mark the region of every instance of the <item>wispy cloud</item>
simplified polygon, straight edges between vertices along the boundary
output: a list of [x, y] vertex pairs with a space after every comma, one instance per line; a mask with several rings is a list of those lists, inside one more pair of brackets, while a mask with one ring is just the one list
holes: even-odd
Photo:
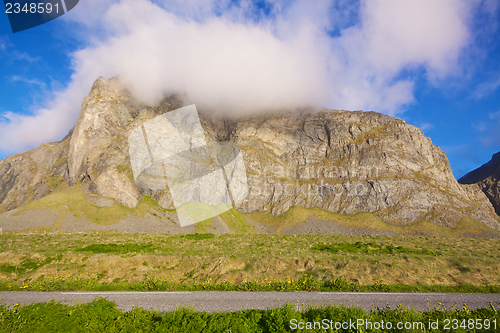
[[10, 78], [11, 82], [21, 82], [26, 83], [32, 85], [36, 85], [40, 87], [41, 89], [45, 89], [46, 88], [46, 84], [42, 81], [37, 79], [31, 79], [24, 77], [16, 75], [15, 75]]
[[25, 52], [17, 51], [19, 50], [14, 49], [12, 43], [8, 39], [0, 37], [0, 56], [4, 58], [4, 63], [11, 64], [17, 61], [22, 61], [20, 62], [26, 61], [30, 63], [34, 63], [40, 60], [41, 58], [37, 56], [34, 57]]
[[[264, 7], [248, 1], [197, 1], [101, 0], [84, 1], [65, 20], [76, 21], [87, 46], [72, 55], [74, 72], [69, 86], [58, 93], [48, 108], [37, 111], [33, 117], [19, 116], [7, 123], [0, 123], [0, 150], [16, 151], [46, 141], [62, 137], [77, 119], [82, 99], [97, 76], [113, 77], [118, 74], [136, 99], [153, 106], [166, 95], [175, 92], [187, 93], [188, 100], [208, 109], [223, 110], [230, 113], [259, 111], [313, 104], [339, 109], [374, 110], [393, 115], [403, 112], [414, 100], [414, 77], [399, 78], [402, 70], [419, 68], [425, 71], [427, 79], [435, 82], [461, 74], [460, 54], [471, 45], [469, 26], [472, 2], [457, 0], [415, 0], [411, 1], [385, 0], [362, 1], [356, 6], [340, 1], [295, 1], [279, 0], [267, 1]], [[33, 124], [46, 124], [43, 131], [31, 131]], [[349, 15], [350, 20], [335, 20], [341, 15]]]
[[496, 92], [500, 86], [500, 73], [497, 73], [493, 78], [489, 80], [478, 85], [471, 95], [474, 99], [478, 100], [488, 96]]
[[500, 134], [498, 130], [500, 127], [500, 110], [495, 112], [490, 113], [488, 117], [490, 121], [482, 121], [474, 125], [474, 127], [480, 134], [479, 141], [486, 147], [491, 148], [500, 149]]
[[39, 61], [40, 59], [40, 57], [33, 57], [28, 54], [29, 53], [17, 51], [12, 51], [10, 55], [10, 59], [13, 61], [28, 61], [29, 63], [33, 63]]
[[420, 129], [425, 132], [426, 131], [430, 130], [434, 128], [434, 125], [433, 124], [424, 122], [425, 123], [421, 123], [419, 126]]

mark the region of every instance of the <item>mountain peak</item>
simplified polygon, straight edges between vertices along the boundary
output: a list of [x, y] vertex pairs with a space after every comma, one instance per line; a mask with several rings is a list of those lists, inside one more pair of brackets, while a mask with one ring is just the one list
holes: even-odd
[[[222, 116], [212, 117], [200, 110], [200, 119], [208, 141], [229, 141], [239, 146], [243, 152], [250, 195], [236, 208], [242, 212], [268, 212], [276, 215], [284, 213], [294, 206], [321, 208], [328, 211], [347, 214], [370, 212], [389, 224], [408, 225], [421, 220], [453, 228], [464, 219], [473, 219], [500, 231], [500, 224], [491, 204], [483, 193], [471, 185], [460, 185], [454, 178], [445, 153], [431, 142], [418, 127], [406, 124], [403, 120], [374, 112], [304, 109], [299, 112], [283, 111], [238, 119], [226, 119]], [[108, 80], [100, 76], [94, 83], [88, 96], [84, 98], [80, 117], [71, 136], [60, 142], [7, 158], [0, 162], [0, 202], [6, 210], [11, 210], [66, 186], [79, 185], [88, 201], [96, 205], [107, 204], [112, 200], [130, 208], [136, 207], [145, 195], [151, 197], [163, 207], [173, 208], [169, 190], [142, 189], [136, 185], [132, 173], [127, 139], [132, 130], [146, 121], [182, 106], [182, 102], [174, 96], [167, 98], [155, 108], [137, 104], [115, 78]]]

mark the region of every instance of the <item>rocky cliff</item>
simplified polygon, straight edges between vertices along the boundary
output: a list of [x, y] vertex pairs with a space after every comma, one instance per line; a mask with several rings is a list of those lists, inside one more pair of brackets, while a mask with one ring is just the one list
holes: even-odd
[[[454, 228], [463, 219], [472, 219], [500, 231], [500, 224], [491, 204], [477, 185], [461, 185], [454, 178], [445, 153], [425, 136], [419, 128], [407, 124], [402, 120], [373, 112], [308, 109], [274, 112], [263, 116], [232, 119], [210, 116], [199, 110], [208, 141], [231, 141], [243, 150], [250, 195], [236, 208], [242, 212], [269, 212], [276, 215], [286, 212], [293, 206], [318, 207], [328, 211], [349, 214], [360, 212], [371, 212], [387, 223], [399, 225], [425, 221]], [[97, 206], [109, 206], [116, 202], [130, 208], [136, 207], [144, 196], [150, 196], [165, 208], [173, 208], [168, 190], [147, 190], [136, 186], [131, 170], [127, 138], [131, 131], [141, 124], [159, 115], [182, 106], [182, 102], [174, 96], [166, 99], [156, 108], [137, 105], [116, 79], [107, 80], [101, 77], [94, 84], [89, 94], [83, 101], [80, 117], [73, 131], [60, 142], [47, 144], [21, 154], [17, 154], [0, 161], [0, 209], [9, 211], [65, 187], [79, 185], [88, 201]]]
[[497, 214], [500, 214], [500, 183], [499, 185], [500, 177], [500, 153], [495, 153], [490, 161], [478, 168], [466, 174], [466, 175], [459, 179], [459, 183], [464, 184], [477, 184], [482, 190], [488, 198], [494, 207]]

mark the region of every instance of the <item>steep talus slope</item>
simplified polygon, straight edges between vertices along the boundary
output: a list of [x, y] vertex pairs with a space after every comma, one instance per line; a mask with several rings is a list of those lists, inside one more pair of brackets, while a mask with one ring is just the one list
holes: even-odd
[[[236, 208], [243, 212], [269, 211], [273, 214], [281, 214], [294, 206], [322, 208], [329, 211], [350, 214], [358, 212], [372, 212], [390, 224], [408, 224], [423, 220], [451, 227], [463, 219], [474, 219], [500, 231], [499, 219], [486, 197], [476, 185], [461, 185], [454, 179], [446, 155], [416, 127], [405, 124], [402, 120], [373, 112], [318, 110], [309, 109], [281, 112], [235, 120], [205, 115], [199, 110], [208, 141], [232, 141], [243, 149], [249, 186], [249, 196]], [[67, 186], [80, 185], [88, 201], [98, 206], [110, 206], [115, 201], [126, 207], [135, 208], [144, 196], [150, 196], [164, 208], [173, 208], [168, 190], [159, 191], [147, 190], [137, 187], [133, 179], [128, 152], [128, 136], [132, 130], [144, 122], [166, 112], [179, 108], [183, 104], [175, 97], [168, 98], [155, 108], [139, 105], [132, 100], [116, 79], [99, 78], [83, 102], [80, 118], [71, 134], [61, 142], [48, 144], [22, 154], [18, 154], [0, 161], [0, 202], [4, 210], [11, 210]]]
[[500, 177], [500, 153], [495, 153], [490, 161], [478, 168], [466, 174], [466, 175], [459, 179], [459, 183], [464, 184], [477, 184], [482, 190], [488, 198], [494, 207], [497, 214], [500, 214], [500, 183], [499, 185]]

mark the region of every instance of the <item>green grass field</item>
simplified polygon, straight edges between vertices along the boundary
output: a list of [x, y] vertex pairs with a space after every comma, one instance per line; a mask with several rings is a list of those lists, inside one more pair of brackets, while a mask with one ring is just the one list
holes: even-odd
[[355, 290], [500, 292], [500, 239], [405, 236], [280, 235], [234, 235], [188, 234], [184, 235], [92, 233], [86, 234], [39, 234], [5, 233], [0, 236], [0, 290], [258, 290]]
[[[277, 309], [211, 313], [198, 312], [190, 308], [179, 308], [172, 312], [166, 313], [136, 308], [126, 313], [116, 308], [116, 304], [100, 297], [91, 302], [70, 306], [55, 302], [8, 306], [0, 305], [0, 332], [171, 332], [198, 332], [243, 333], [288, 332], [306, 331], [311, 332], [441, 332], [445, 331], [460, 332], [490, 332], [499, 330], [500, 314], [492, 304], [489, 308], [470, 310], [465, 306], [449, 309], [438, 307], [425, 312], [400, 307], [394, 308], [376, 308], [369, 311], [354, 307], [335, 306], [317, 307], [306, 307], [300, 304], [294, 305], [287, 304]], [[349, 320], [357, 322], [353, 329], [349, 324]]]

